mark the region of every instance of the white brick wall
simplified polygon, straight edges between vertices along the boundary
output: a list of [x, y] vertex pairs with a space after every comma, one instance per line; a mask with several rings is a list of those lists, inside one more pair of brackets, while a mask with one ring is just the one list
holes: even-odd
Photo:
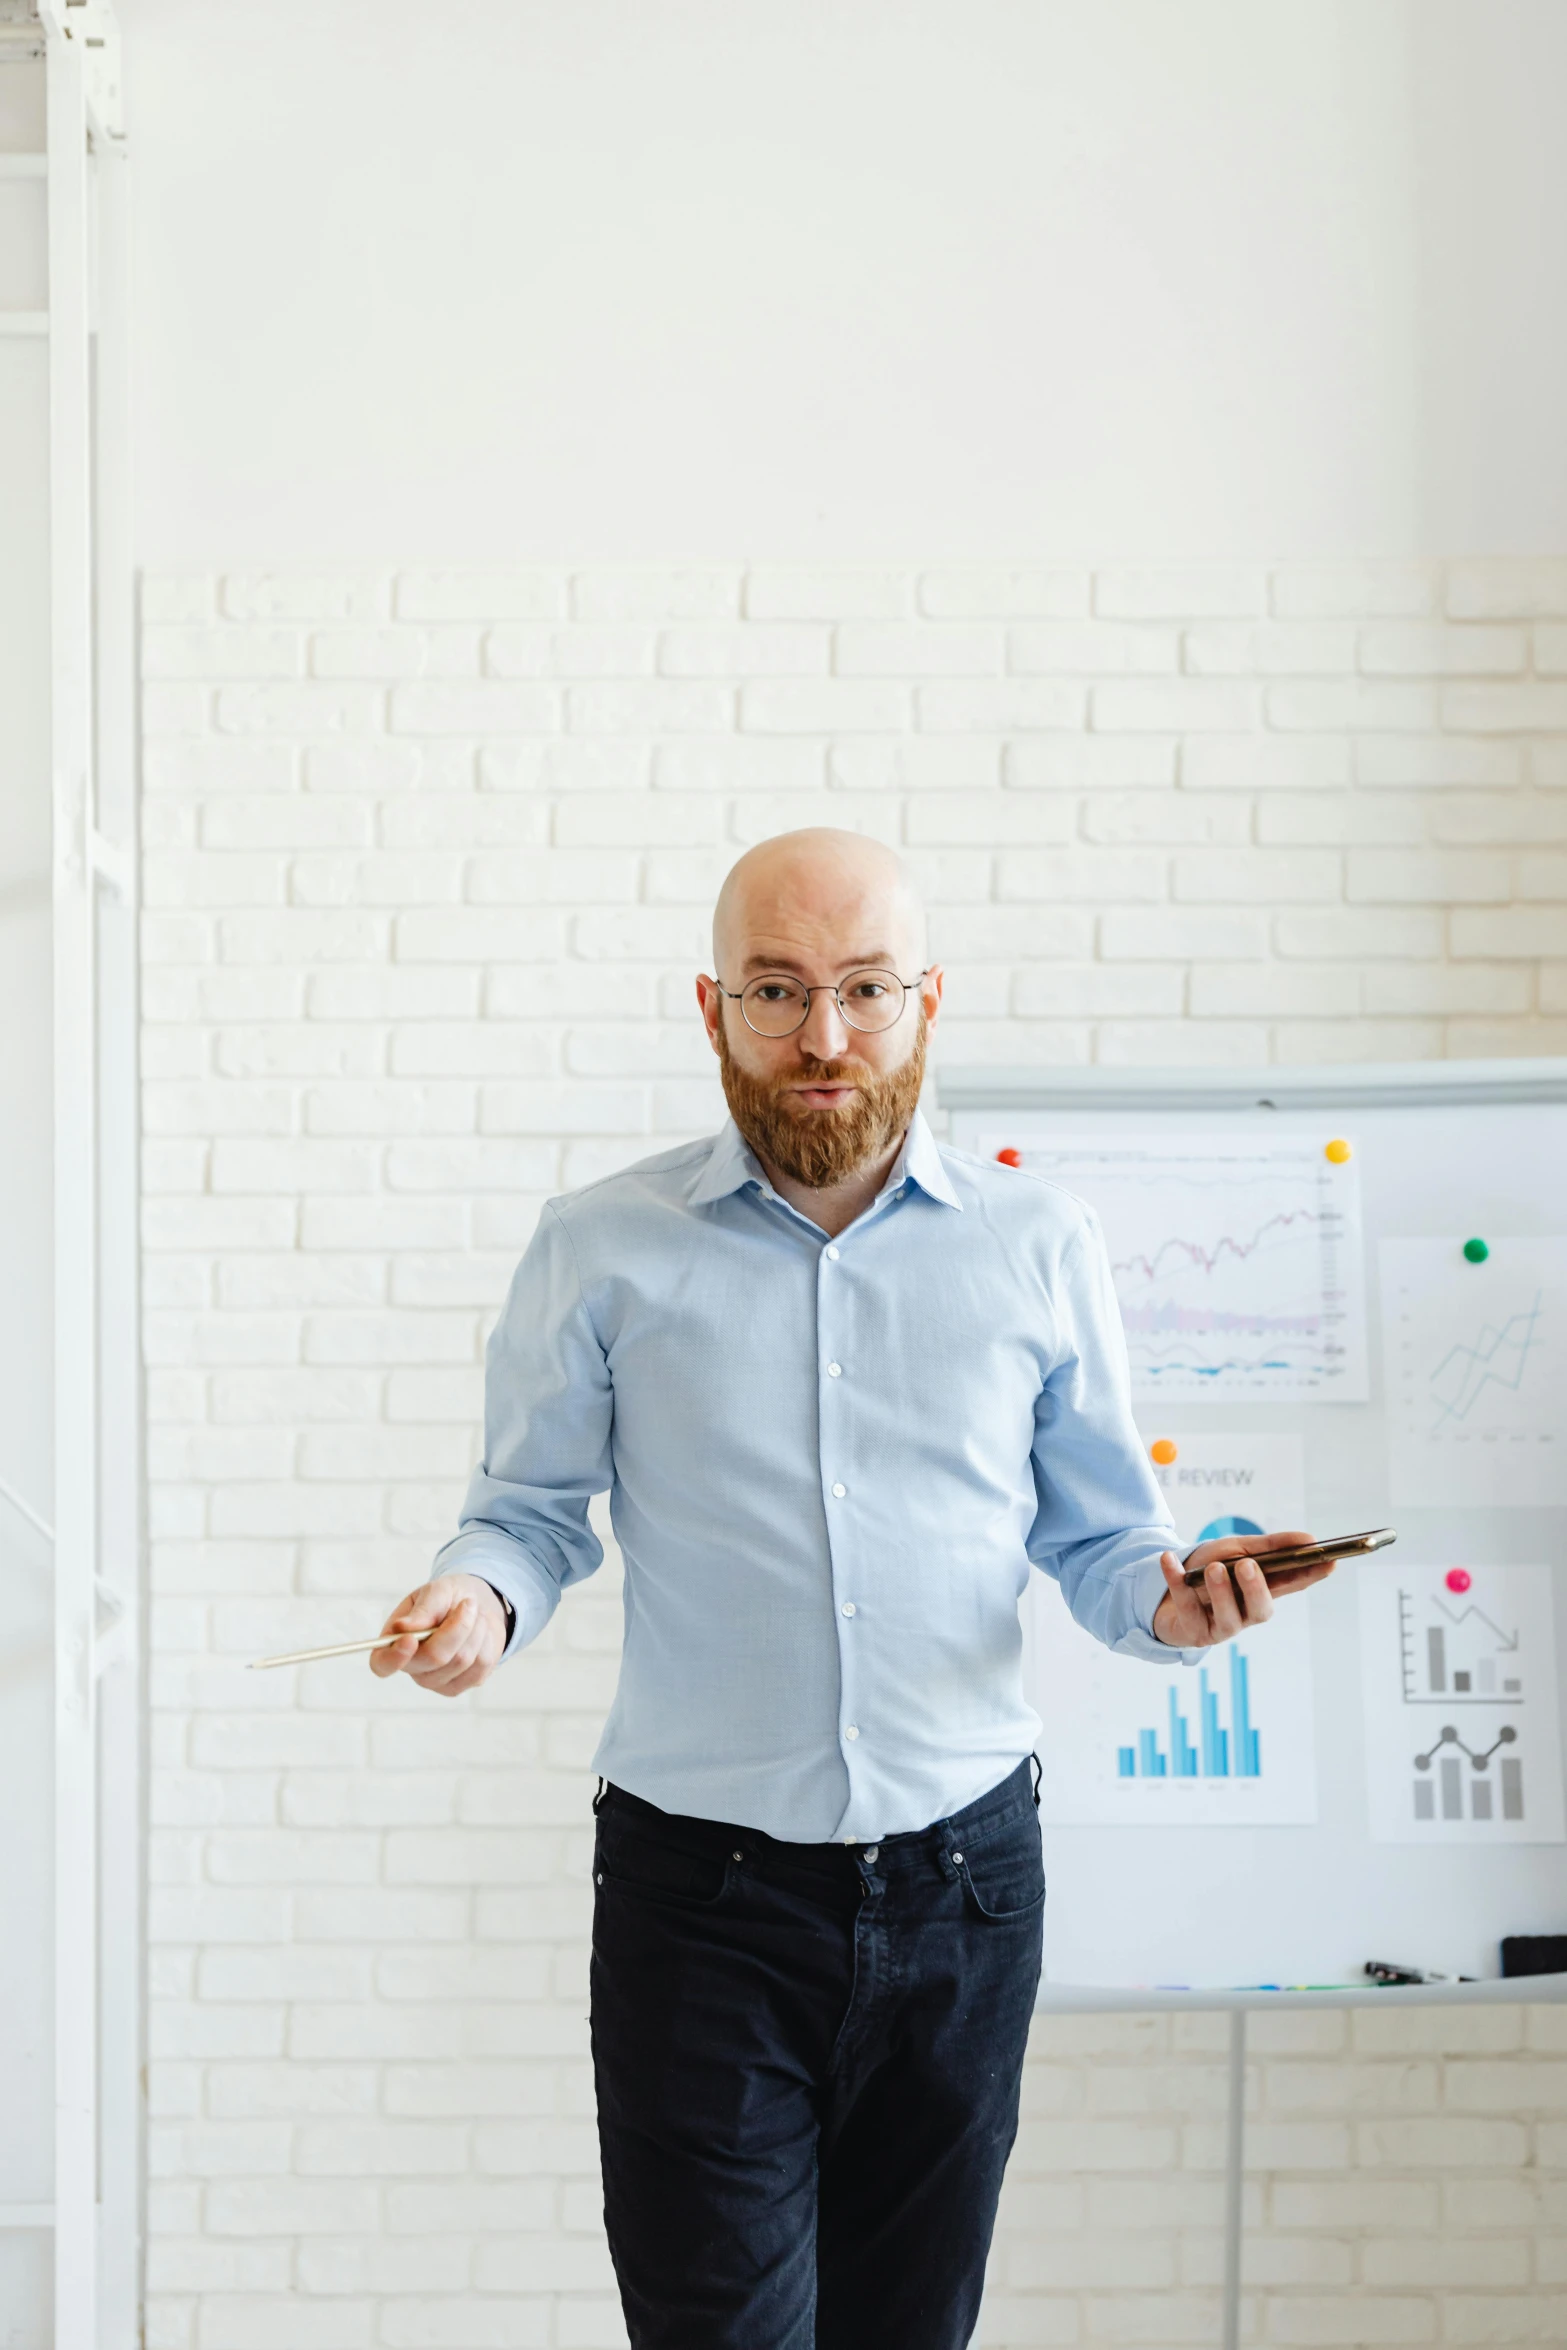
[[[1567, 561], [1180, 571], [687, 569], [150, 579], [144, 585], [146, 1309], [153, 1555], [151, 2350], [594, 2350], [622, 2339], [599, 2228], [584, 2021], [588, 1757], [614, 1678], [619, 1609], [611, 1570], [570, 1600], [539, 1647], [478, 1696], [445, 1705], [347, 1662], [248, 1678], [245, 1655], [360, 1633], [424, 1568], [448, 1530], [477, 1441], [483, 1336], [544, 1195], [714, 1123], [721, 1107], [690, 995], [716, 881], [741, 846], [793, 824], [832, 820], [903, 844], [928, 894], [951, 985], [939, 1044], [950, 1063], [1254, 1062], [1567, 1051]], [[1254, 2034], [1248, 2338], [1269, 2344], [1540, 2343], [1567, 2340], [1567, 2036], [1554, 2009], [1446, 2020], [1383, 2013], [1265, 2020]], [[1041, 2022], [982, 2331], [987, 2344], [1210, 2343], [1216, 2338], [1222, 2046], [1208, 2018]]]

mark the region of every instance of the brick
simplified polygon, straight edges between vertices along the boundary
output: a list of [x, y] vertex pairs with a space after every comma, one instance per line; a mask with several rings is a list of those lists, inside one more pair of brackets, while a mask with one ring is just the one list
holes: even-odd
[[1259, 843], [1280, 845], [1421, 847], [1427, 836], [1427, 807], [1417, 794], [1369, 794], [1349, 793], [1281, 794], [1260, 800], [1256, 810], [1256, 833]]
[[1180, 638], [1174, 629], [1132, 628], [1102, 621], [1014, 627], [1007, 632], [1007, 668], [1016, 674], [1072, 675], [1157, 674], [1174, 672], [1179, 666]]
[[1525, 630], [1513, 628], [1403, 625], [1365, 628], [1359, 636], [1359, 664], [1367, 675], [1412, 676], [1504, 676], [1520, 674], [1528, 664], [1529, 645]]
[[833, 632], [833, 671], [839, 676], [883, 678], [910, 677], [952, 678], [998, 674], [1003, 666], [1003, 638], [1000, 629], [942, 624], [851, 622], [840, 624]]
[[1067, 796], [1024, 795], [996, 789], [922, 794], [909, 805], [904, 836], [911, 845], [996, 847], [1071, 840], [1073, 832], [1073, 808]]
[[1267, 922], [1261, 914], [1225, 912], [1222, 917], [1193, 909], [1163, 907], [1132, 912], [1108, 912], [1100, 917], [1099, 939], [1101, 955], [1110, 960], [1165, 961], [1202, 957], [1231, 963], [1261, 961], [1267, 954]]
[[220, 733], [247, 736], [286, 735], [308, 737], [337, 734], [370, 734], [379, 727], [384, 696], [378, 686], [312, 681], [218, 686], [215, 698], [215, 724]]
[[1017, 899], [1083, 901], [1102, 903], [1124, 900], [1159, 902], [1167, 896], [1166, 860], [1160, 852], [1063, 847], [1034, 849], [1018, 848], [1003, 851], [996, 859], [996, 896], [1003, 902]]
[[1377, 683], [1358, 681], [1275, 684], [1266, 688], [1264, 698], [1267, 724], [1276, 730], [1337, 733], [1374, 731], [1415, 732], [1430, 729], [1437, 719], [1435, 690], [1425, 684]]
[[491, 679], [410, 681], [391, 687], [388, 721], [392, 734], [426, 736], [476, 736], [557, 732], [562, 724], [561, 693], [552, 685], [506, 682]]
[[1166, 792], [1102, 794], [1082, 804], [1078, 824], [1084, 839], [1108, 843], [1160, 843], [1179, 845], [1197, 842], [1239, 843], [1250, 839], [1251, 810], [1237, 798]]
[[233, 796], [210, 802], [200, 810], [200, 840], [204, 851], [306, 848], [369, 845], [374, 831], [372, 811], [360, 802], [312, 797], [292, 792], [264, 796]]
[[415, 909], [397, 917], [393, 931], [397, 959], [412, 962], [433, 961], [523, 963], [557, 960], [565, 950], [564, 918], [532, 908], [470, 907], [443, 909]]
[[921, 686], [915, 690], [917, 721], [921, 731], [933, 733], [1004, 733], [1078, 729], [1084, 722], [1085, 696], [1082, 687], [1050, 679], [1014, 678]]
[[918, 609], [928, 617], [955, 619], [1028, 617], [1071, 618], [1087, 613], [1089, 606], [1089, 578], [1086, 572], [975, 566], [927, 571], [920, 576], [917, 589]]
[[1357, 741], [1354, 752], [1356, 778], [1365, 787], [1401, 789], [1488, 787], [1509, 788], [1521, 781], [1521, 760], [1518, 746], [1506, 742], [1394, 735], [1385, 737], [1367, 736]]
[[1248, 567], [1215, 566], [1196, 570], [1164, 569], [1108, 569], [1094, 573], [1093, 608], [1096, 614], [1134, 619], [1151, 618], [1188, 619], [1252, 615], [1264, 609], [1264, 576]]
[[1432, 610], [1436, 597], [1436, 576], [1431, 565], [1388, 563], [1301, 564], [1282, 567], [1271, 576], [1271, 610], [1280, 617], [1307, 619], [1360, 616], [1419, 617]]
[[736, 570], [722, 567], [658, 568], [626, 568], [593, 569], [575, 574], [571, 582], [571, 607], [577, 620], [613, 622], [703, 621], [733, 617], [740, 607], [741, 574]]
[[428, 640], [421, 632], [403, 627], [356, 627], [314, 631], [309, 638], [308, 658], [311, 675], [319, 678], [386, 679], [417, 677], [426, 669], [429, 652]]
[[756, 567], [747, 574], [744, 587], [744, 609], [748, 619], [817, 620], [897, 618], [913, 609], [913, 581], [907, 573], [890, 569], [779, 567]]
[[396, 579], [393, 606], [400, 620], [467, 621], [543, 620], [566, 616], [566, 583], [564, 578], [544, 571], [444, 571], [407, 572]]
[[247, 794], [294, 792], [296, 755], [291, 745], [273, 741], [207, 740], [146, 742], [143, 752], [143, 779], [146, 791], [202, 795], [229, 792]]
[[1364, 1006], [1368, 1014], [1436, 1014], [1459, 1013], [1522, 1014], [1530, 1008], [1531, 990], [1528, 970], [1522, 966], [1432, 963], [1392, 963], [1370, 968], [1364, 975]]
[[1387, 2119], [1363, 2122], [1357, 2126], [1356, 2159], [1371, 2168], [1384, 2166], [1418, 2171], [1442, 2168], [1516, 2168], [1528, 2158], [1528, 2136], [1523, 2126], [1515, 2120], [1474, 2120], [1432, 2115], [1409, 2121]]
[[1435, 2310], [1429, 2301], [1417, 2298], [1356, 2293], [1339, 2296], [1303, 2295], [1272, 2299], [1267, 2307], [1267, 2341], [1282, 2344], [1353, 2346], [1351, 2350], [1371, 2350], [1371, 2345], [1408, 2343], [1424, 2346], [1434, 2342]]
[[541, 797], [462, 792], [439, 797], [423, 796], [383, 805], [377, 813], [382, 845], [394, 849], [470, 849], [542, 847], [550, 837], [550, 807]]
[[571, 686], [566, 689], [566, 722], [570, 732], [583, 734], [724, 733], [734, 725], [734, 694], [727, 685], [659, 679]]
[[1256, 726], [1258, 698], [1252, 685], [1188, 679], [1142, 680], [1095, 686], [1091, 694], [1092, 724], [1096, 732], [1132, 731], [1162, 733], [1247, 733]]
[[657, 633], [649, 627], [603, 625], [552, 629], [544, 627], [497, 628], [488, 632], [484, 640], [483, 668], [486, 675], [501, 678], [633, 678], [653, 675]]
[[303, 640], [296, 630], [237, 626], [223, 627], [145, 626], [140, 637], [141, 673], [146, 679], [287, 679], [300, 675], [303, 665]]
[[840, 806], [906, 791], [991, 789], [1000, 781], [1002, 754], [1001, 741], [980, 736], [844, 739], [830, 746], [827, 777], [833, 791], [828, 806]]
[[1254, 736], [1240, 739], [1196, 738], [1182, 744], [1180, 758], [1181, 785], [1185, 789], [1264, 791], [1340, 790], [1350, 782], [1353, 763], [1349, 741], [1326, 737], [1291, 740]]
[[1352, 849], [1346, 860], [1345, 897], [1354, 902], [1385, 902], [1479, 903], [1505, 901], [1513, 894], [1511, 861], [1507, 856], [1483, 851], [1383, 849]]
[[1567, 730], [1567, 684], [1521, 683], [1485, 685], [1452, 685], [1441, 688], [1441, 725], [1451, 731], [1476, 733], [1549, 733]]
[[1504, 2298], [1450, 2293], [1443, 2304], [1447, 2340], [1454, 2344], [1477, 2343], [1508, 2344], [1537, 2343], [1556, 2346], [1567, 2338], [1567, 2294], [1510, 2295]]
[[381, 580], [374, 574], [290, 574], [249, 572], [227, 574], [221, 585], [221, 605], [227, 618], [244, 621], [370, 620], [385, 608], [386, 590]]
[[658, 639], [657, 668], [663, 676], [694, 678], [827, 675], [831, 665], [832, 637], [826, 625], [748, 623], [739, 625], [674, 628], [665, 630]]
[[[931, 943], [934, 954], [960, 963], [972, 957], [1002, 955], [1026, 960], [1043, 958], [1082, 962], [1093, 955], [1094, 918], [1090, 911], [1054, 905], [1046, 909], [1013, 907], [933, 908], [931, 912]], [[1128, 921], [1141, 924], [1144, 916], [1127, 916]]]
[[1325, 909], [1278, 914], [1273, 920], [1275, 950], [1283, 956], [1328, 959], [1428, 960], [1440, 958], [1444, 949], [1442, 916], [1427, 910], [1382, 912]]
[[1196, 965], [1189, 975], [1189, 1009], [1195, 1017], [1228, 1017], [1240, 1009], [1250, 1016], [1353, 1016], [1361, 1010], [1361, 977], [1355, 970], [1316, 966], [1268, 965], [1247, 971], [1238, 1003], [1236, 975], [1232, 965]]
[[1214, 905], [1272, 903], [1305, 903], [1336, 900], [1341, 894], [1341, 858], [1331, 850], [1301, 848], [1279, 849], [1252, 848], [1224, 849], [1210, 847], [1177, 854], [1172, 861], [1172, 895], [1178, 900]]
[[1539, 675], [1556, 677], [1567, 675], [1567, 624], [1542, 625], [1535, 626], [1533, 633], [1534, 668]]
[[826, 781], [826, 756], [822, 745], [788, 740], [733, 739], [722, 741], [660, 744], [655, 750], [652, 779], [655, 790], [688, 793], [721, 792], [768, 792], [821, 788]]
[[1144, 737], [1110, 738], [1084, 735], [1056, 740], [1023, 740], [1006, 744], [1003, 762], [1003, 782], [1012, 789], [1056, 791], [1169, 787], [1176, 778], [1177, 747], [1174, 741]]
[[[1011, 1011], [1021, 1019], [1084, 1019], [1098, 1017], [1174, 1016], [1185, 1008], [1185, 972], [1181, 966], [1092, 964], [1065, 968], [1054, 964], [1019, 971], [1011, 984]], [[1233, 977], [1228, 982], [1233, 994]]]
[[1268, 1059], [1268, 1033], [1259, 1023], [1239, 1020], [1227, 1023], [1212, 1022], [1198, 1025], [1181, 1022], [1104, 1022], [1098, 1032], [1096, 1060], [1106, 1065], [1142, 1067], [1166, 1061], [1182, 1065], [1251, 1066]]
[[1200, 676], [1250, 676], [1335, 675], [1355, 670], [1356, 634], [1348, 624], [1215, 624], [1183, 632], [1181, 666], [1188, 674]]
[[1451, 564], [1448, 569], [1445, 608], [1450, 619], [1473, 620], [1567, 616], [1567, 558], [1492, 559]]
[[740, 693], [740, 726], [749, 733], [828, 734], [839, 732], [895, 732], [908, 726], [912, 715], [909, 690], [901, 685], [865, 679], [780, 679], [766, 679], [743, 686]]
[[1553, 906], [1514, 907], [1506, 911], [1459, 909], [1450, 917], [1449, 952], [1456, 958], [1510, 960], [1519, 958], [1560, 957], [1567, 952], [1567, 909]]

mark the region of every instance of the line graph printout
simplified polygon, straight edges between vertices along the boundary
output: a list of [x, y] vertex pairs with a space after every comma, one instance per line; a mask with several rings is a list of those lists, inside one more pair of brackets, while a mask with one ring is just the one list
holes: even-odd
[[1164, 1136], [1029, 1144], [1020, 1152], [1023, 1167], [1063, 1185], [1096, 1208], [1104, 1230], [1126, 1334], [1134, 1396], [1217, 1401], [1358, 1401], [1368, 1397], [1358, 1179], [1353, 1159], [1329, 1160], [1322, 1139]]
[[1041, 1816], [1047, 1823], [1196, 1826], [1311, 1824], [1317, 1816], [1309, 1594], [1288, 1600], [1268, 1623], [1207, 1653], [1199, 1666], [1185, 1667], [1173, 1653], [1168, 1667], [1115, 1655], [1076, 1624], [1054, 1582], [1038, 1574], [1032, 1578], [1026, 1619], [1028, 1695], [1041, 1716]]
[[1495, 1845], [1565, 1840], [1552, 1574], [1548, 1566], [1379, 1566], [1359, 1582], [1363, 1689], [1371, 1834], [1379, 1842]]
[[1480, 1262], [1467, 1261], [1461, 1235], [1448, 1239], [1390, 1239], [1380, 1245], [1393, 1500], [1395, 1504], [1549, 1506], [1567, 1504], [1567, 1432], [1562, 1425], [1562, 1398], [1567, 1389], [1567, 1238], [1494, 1239]]

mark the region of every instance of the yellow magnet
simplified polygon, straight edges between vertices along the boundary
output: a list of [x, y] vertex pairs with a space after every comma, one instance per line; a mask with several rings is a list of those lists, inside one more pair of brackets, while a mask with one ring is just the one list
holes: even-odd
[[1352, 1158], [1352, 1145], [1345, 1138], [1334, 1138], [1325, 1145], [1325, 1157], [1334, 1165], [1342, 1165]]

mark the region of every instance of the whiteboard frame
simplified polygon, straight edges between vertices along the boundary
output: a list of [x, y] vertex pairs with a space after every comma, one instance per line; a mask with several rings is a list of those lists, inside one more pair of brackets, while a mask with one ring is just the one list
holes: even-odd
[[[1208, 1068], [1142, 1070], [1098, 1067], [1059, 1070], [947, 1069], [936, 1073], [937, 1106], [946, 1113], [1304, 1110], [1351, 1110], [1358, 1107], [1446, 1107], [1567, 1101], [1567, 1057], [1228, 1070]], [[1567, 2001], [1567, 1973], [1405, 1986], [1351, 1985], [1305, 1990], [1246, 1987], [1168, 1990], [1042, 1983], [1036, 2014], [1217, 2011], [1229, 2014], [1221, 2338], [1224, 2350], [1239, 2350], [1241, 2316], [1247, 2016], [1253, 2012], [1393, 2005], [1460, 2007]]]

